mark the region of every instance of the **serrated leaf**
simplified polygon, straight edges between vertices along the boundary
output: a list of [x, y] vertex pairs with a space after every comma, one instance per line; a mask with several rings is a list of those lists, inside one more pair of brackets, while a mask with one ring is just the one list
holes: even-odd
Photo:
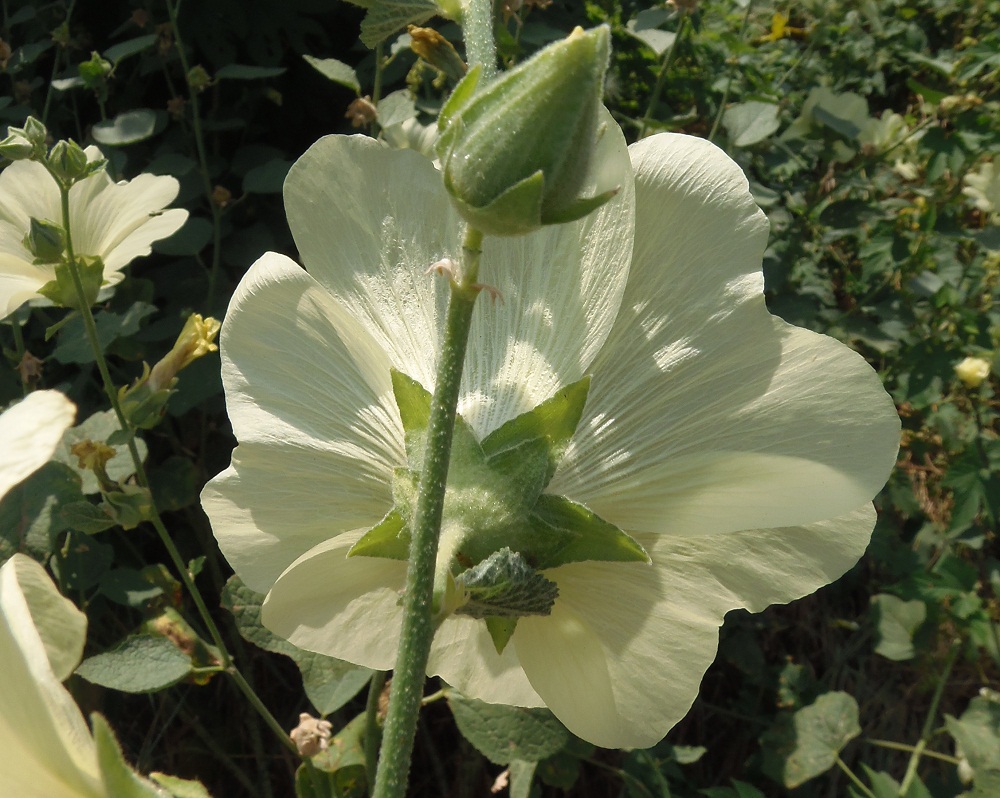
[[306, 62], [326, 78], [351, 90], [360, 95], [360, 84], [355, 71], [351, 66], [334, 58], [318, 58], [308, 55], [302, 56]]
[[558, 586], [533, 569], [521, 555], [504, 547], [458, 577], [459, 584], [467, 596], [467, 602], [456, 611], [474, 618], [501, 617], [519, 617], [529, 615], [549, 615], [558, 595]]
[[924, 602], [917, 600], [905, 601], [888, 594], [879, 594], [871, 597], [872, 615], [877, 634], [875, 652], [892, 661], [904, 661], [912, 658], [915, 653], [913, 642], [913, 635], [926, 618], [927, 608]]
[[492, 762], [505, 765], [517, 760], [528, 762], [538, 762], [558, 752], [570, 739], [570, 734], [548, 709], [525, 708], [491, 704], [465, 697], [456, 691], [448, 690], [447, 698], [460, 732], [478, 750]]
[[438, 7], [433, 0], [374, 0], [361, 24], [361, 40], [369, 49], [374, 49], [379, 43], [409, 24], [420, 25], [438, 13]]
[[260, 622], [261, 605], [265, 596], [250, 589], [233, 575], [224, 587], [221, 599], [222, 606], [232, 613], [240, 633], [243, 638], [265, 650], [293, 658], [302, 673], [304, 690], [307, 696], [319, 713], [324, 716], [339, 709], [358, 693], [370, 680], [372, 671], [334, 658], [302, 650], [266, 629]]
[[764, 755], [763, 770], [789, 788], [794, 788], [832, 768], [840, 752], [846, 744], [860, 734], [857, 703], [853, 697], [843, 692], [831, 692], [821, 696], [812, 704], [790, 715], [781, 715], [776, 723], [761, 739]]
[[77, 669], [76, 673], [88, 681], [112, 689], [130, 693], [144, 693], [157, 691], [173, 685], [189, 675], [192, 665], [190, 657], [179, 649], [169, 639], [148, 635], [130, 635], [109, 651], [85, 659]]

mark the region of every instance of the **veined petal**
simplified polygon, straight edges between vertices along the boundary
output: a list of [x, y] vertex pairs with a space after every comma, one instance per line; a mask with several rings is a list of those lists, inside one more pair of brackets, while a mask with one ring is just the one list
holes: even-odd
[[771, 603], [794, 600], [839, 577], [857, 561], [866, 546], [875, 517], [870, 504], [841, 517], [801, 527], [750, 530], [698, 540], [676, 541], [668, 535], [635, 535], [651, 555], [653, 564], [578, 562], [545, 573], [559, 584], [560, 594], [551, 617], [521, 618], [512, 640], [530, 682], [547, 705], [570, 730], [587, 741], [609, 748], [653, 746], [685, 714], [696, 696], [702, 676], [716, 655], [719, 628], [727, 611], [742, 606], [757, 612]]
[[[20, 244], [20, 240], [28, 231], [31, 218], [56, 222], [61, 224], [61, 206], [59, 190], [57, 184], [42, 165], [33, 161], [24, 160], [12, 163], [0, 172], [0, 223], [8, 223], [11, 230], [20, 232], [16, 237], [16, 244]], [[7, 228], [0, 224], [0, 229], [7, 233]]]
[[761, 261], [767, 235], [767, 221], [753, 201], [741, 170], [712, 144], [695, 138], [667, 134], [648, 138], [630, 148], [636, 173], [637, 210], [635, 255], [619, 319], [593, 366], [593, 380], [584, 419], [550, 490], [579, 500], [603, 517], [626, 529], [696, 536], [744, 528], [796, 525], [842, 514], [870, 499], [881, 488], [896, 458], [900, 420], [875, 373], [861, 357], [833, 339], [788, 325], [769, 314], [764, 306]]
[[0, 790], [3, 794], [28, 798], [104, 798], [105, 792], [100, 782], [95, 745], [78, 707], [52, 671], [45, 645], [34, 623], [26, 594], [34, 594], [37, 600], [46, 583], [52, 596], [44, 597], [50, 621], [60, 609], [65, 618], [60, 627], [67, 633], [66, 648], [79, 650], [79, 634], [86, 624], [79, 611], [59, 595], [39, 565], [23, 555], [14, 555], [0, 570], [0, 672], [4, 676], [0, 688]]
[[233, 456], [233, 465], [207, 485], [201, 499], [225, 556], [248, 585], [264, 593], [290, 563], [313, 546], [346, 530], [376, 523], [392, 505], [390, 484], [393, 468], [405, 464], [403, 433], [393, 399], [387, 358], [363, 328], [309, 275], [286, 257], [268, 252], [249, 270], [235, 293], [222, 328], [222, 373], [233, 430], [240, 444]]
[[[386, 559], [346, 556], [349, 549], [364, 534], [361, 529], [325, 542], [305, 554], [283, 573], [268, 595], [263, 606], [262, 621], [273, 632], [300, 647], [375, 669], [386, 670], [394, 668], [402, 615], [399, 598], [405, 584], [406, 562]], [[467, 695], [487, 701], [522, 706], [541, 706], [541, 700], [528, 683], [511, 646], [498, 656], [484, 622], [454, 615], [443, 622], [434, 640], [427, 669], [428, 675], [438, 675]]]
[[[413, 152], [388, 150], [365, 137], [330, 136], [317, 142], [293, 167], [285, 184], [285, 200], [292, 231], [309, 272], [353, 313], [388, 354], [391, 364], [432, 390], [447, 297], [446, 281], [425, 274], [429, 266], [444, 258], [461, 259], [460, 222], [430, 161]], [[611, 329], [628, 272], [632, 233], [632, 187], [627, 180], [619, 196], [585, 219], [515, 239], [486, 238], [479, 278], [502, 292], [503, 302], [481, 301], [474, 318], [459, 410], [481, 436], [544, 400], [562, 386], [581, 378]], [[621, 172], [629, 174], [621, 131], [609, 128], [601, 143], [600, 159], [622, 159]]]
[[47, 462], [52, 456], [64, 432], [72, 425], [76, 410], [75, 405], [60, 392], [51, 390], [44, 390], [31, 393], [23, 400], [0, 415], [0, 498], [4, 497], [9, 490]]

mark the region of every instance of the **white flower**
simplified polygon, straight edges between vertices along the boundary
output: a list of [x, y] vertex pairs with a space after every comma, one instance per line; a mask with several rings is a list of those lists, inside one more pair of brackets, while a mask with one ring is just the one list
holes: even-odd
[[[510, 643], [499, 655], [483, 621], [453, 614], [439, 628], [428, 668], [468, 695], [490, 702], [549, 707], [575, 734], [603, 747], [651, 746], [685, 714], [716, 651], [719, 625], [728, 610], [794, 600], [839, 577], [862, 556], [875, 519], [871, 501], [896, 459], [900, 422], [876, 375], [861, 357], [830, 338], [788, 325], [766, 312], [761, 265], [768, 227], [738, 166], [707, 141], [667, 133], [626, 148], [619, 131], [607, 131], [597, 163], [635, 173], [615, 199], [581, 221], [543, 229], [525, 238], [486, 238], [479, 278], [499, 288], [504, 302], [481, 302], [475, 313], [459, 410], [480, 438], [589, 373], [592, 383], [584, 415], [566, 455], [547, 490], [580, 502], [642, 543], [653, 563], [576, 562], [544, 572], [560, 589], [551, 615], [520, 618]], [[284, 193], [291, 228], [309, 273], [279, 254], [264, 254], [240, 283], [223, 326], [221, 347], [228, 408], [238, 442], [231, 467], [210, 482], [202, 497], [224, 554], [248, 586], [267, 593], [263, 623], [298, 646], [383, 670], [394, 666], [405, 562], [344, 555], [391, 508], [393, 469], [406, 465], [401, 423], [389, 381], [394, 367], [432, 390], [447, 293], [444, 280], [424, 275], [428, 265], [460, 254], [460, 224], [431, 164], [413, 152], [388, 150], [364, 138], [329, 137], [315, 144], [290, 172]]]
[[975, 357], [967, 357], [954, 366], [955, 374], [964, 385], [969, 388], [977, 388], [989, 377], [991, 370], [991, 365], [989, 361], [983, 358]]
[[51, 390], [40, 390], [32, 393], [16, 405], [0, 414], [0, 498], [51, 458], [65, 431], [72, 425], [75, 415], [75, 406], [61, 393]]
[[[135, 258], [149, 253], [152, 242], [170, 236], [185, 222], [188, 213], [181, 209], [163, 210], [177, 195], [179, 184], [173, 177], [141, 174], [132, 180], [115, 183], [103, 170], [73, 185], [70, 191], [70, 228], [76, 256], [99, 256], [103, 259], [105, 285], [115, 285], [123, 279], [122, 269]], [[33, 254], [23, 244], [32, 218], [63, 225], [59, 187], [42, 165], [33, 161], [24, 160], [11, 163], [0, 175], [0, 319], [7, 316], [28, 300], [42, 299], [37, 290], [54, 278], [53, 265], [33, 264]], [[102, 157], [97, 147], [87, 147], [86, 152], [90, 161]]]
[[1000, 170], [996, 162], [983, 162], [976, 171], [971, 171], [965, 175], [963, 181], [965, 185], [961, 192], [971, 199], [974, 206], [985, 213], [1000, 213]]

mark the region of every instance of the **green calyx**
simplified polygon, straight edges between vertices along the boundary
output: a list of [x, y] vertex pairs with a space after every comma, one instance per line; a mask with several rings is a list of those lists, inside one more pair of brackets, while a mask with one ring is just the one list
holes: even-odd
[[551, 45], [486, 86], [480, 87], [481, 70], [472, 69], [456, 88], [440, 113], [437, 151], [442, 161], [445, 186], [462, 217], [485, 233], [493, 235], [521, 235], [548, 224], [558, 224], [581, 218], [616, 194], [617, 188], [589, 197], [581, 196], [587, 168], [599, 135], [599, 114], [604, 77], [608, 62], [610, 33], [605, 26], [586, 32], [578, 29], [565, 39]]
[[[507, 642], [519, 616], [549, 614], [558, 589], [539, 572], [577, 561], [649, 562], [648, 555], [635, 540], [582, 505], [561, 496], [544, 493], [580, 421], [589, 388], [587, 376], [478, 441], [471, 427], [459, 416], [456, 421], [444, 507], [440, 548], [446, 564], [439, 563], [435, 606], [486, 620], [499, 651]], [[350, 550], [350, 555], [406, 560], [409, 554], [410, 530], [423, 460], [431, 396], [418, 382], [394, 370], [391, 380], [404, 429], [408, 466], [396, 471], [393, 483], [394, 507]]]

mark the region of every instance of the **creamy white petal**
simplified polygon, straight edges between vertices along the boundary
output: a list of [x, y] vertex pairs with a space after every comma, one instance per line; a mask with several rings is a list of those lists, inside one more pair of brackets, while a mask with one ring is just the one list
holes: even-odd
[[[391, 364], [432, 389], [447, 297], [446, 280], [425, 273], [430, 265], [444, 258], [461, 259], [460, 223], [430, 161], [412, 151], [391, 151], [366, 137], [328, 137], [319, 141], [292, 167], [284, 189], [290, 226], [308, 270], [352, 311], [389, 355]], [[474, 319], [459, 409], [481, 436], [552, 395], [558, 388], [581, 377], [611, 329], [628, 272], [632, 234], [632, 188], [628, 180], [617, 198], [581, 222], [546, 228], [528, 237], [485, 239], [479, 279], [500, 290], [503, 301], [480, 300]], [[627, 157], [620, 131], [613, 129], [602, 139], [600, 158], [621, 161], [621, 170], [628, 174]]]
[[[50, 621], [60, 611], [66, 618], [59, 626], [66, 634], [66, 650], [80, 651], [85, 620], [71, 603], [61, 598], [38, 564], [23, 555], [16, 555], [0, 569], [0, 673], [4, 674], [0, 687], [0, 793], [21, 798], [102, 798], [106, 795], [100, 783], [95, 745], [78, 707], [52, 671], [45, 645], [34, 624], [27, 598], [32, 595], [37, 599], [47, 583], [46, 614]], [[64, 670], [66, 662], [60, 662], [59, 667]]]
[[[262, 621], [271, 630], [299, 647], [383, 671], [394, 667], [402, 615], [399, 599], [405, 583], [406, 563], [388, 559], [346, 556], [348, 549], [364, 534], [361, 529], [321, 544], [297, 560], [277, 581], [264, 602]], [[427, 669], [428, 675], [438, 675], [467, 695], [490, 702], [526, 706], [541, 706], [541, 700], [525, 679], [512, 645], [498, 656], [484, 622], [454, 615], [443, 623], [434, 640]]]
[[876, 374], [861, 357], [833, 339], [785, 324], [766, 312], [760, 259], [767, 239], [767, 221], [753, 201], [740, 168], [707, 141], [668, 133], [646, 139], [631, 148], [636, 175], [637, 217], [633, 265], [618, 321], [593, 366], [593, 382], [584, 419], [568, 454], [549, 490], [570, 496], [616, 524], [635, 530], [691, 535], [718, 533], [741, 528], [803, 524], [844, 513], [869, 499], [881, 488], [896, 458], [899, 419]]
[[802, 527], [748, 530], [716, 537], [679, 541], [664, 535], [636, 535], [652, 557], [652, 565], [589, 562], [568, 565], [546, 573], [559, 584], [560, 594], [552, 616], [521, 619], [512, 641], [530, 682], [548, 706], [570, 730], [587, 741], [606, 747], [647, 747], [654, 744], [685, 715], [696, 696], [702, 676], [715, 657], [719, 630], [726, 612], [741, 606], [757, 612], [772, 603], [792, 601], [838, 578], [858, 560], [868, 542], [875, 515], [869, 504], [844, 516]]
[[235, 293], [221, 331], [222, 372], [230, 418], [239, 443], [231, 467], [210, 482], [201, 497], [225, 556], [248, 585], [264, 593], [290, 563], [315, 545], [346, 530], [373, 525], [392, 507], [390, 482], [393, 469], [406, 463], [402, 430], [391, 392], [389, 365], [385, 355], [348, 313], [309, 275], [286, 257], [268, 252], [248, 271]]
[[34, 391], [20, 402], [0, 415], [0, 498], [4, 497], [9, 490], [47, 462], [52, 456], [64, 432], [72, 425], [76, 410], [75, 405], [60, 392], [51, 390]]

